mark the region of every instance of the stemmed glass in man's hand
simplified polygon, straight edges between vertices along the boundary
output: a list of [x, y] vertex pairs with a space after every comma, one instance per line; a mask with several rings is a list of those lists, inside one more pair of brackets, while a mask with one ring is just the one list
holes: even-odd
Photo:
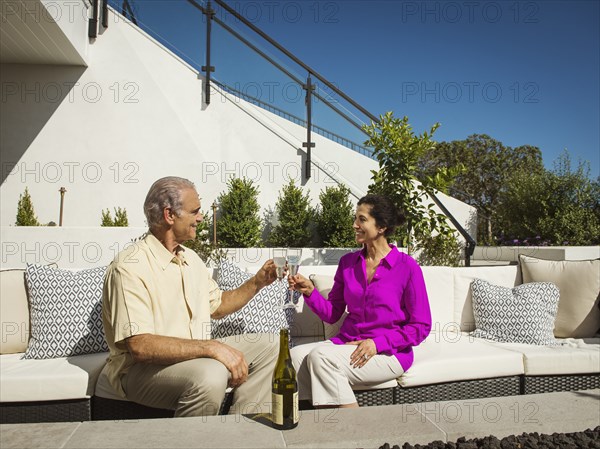
[[[288, 248], [287, 251], [287, 264], [289, 275], [293, 276], [297, 274], [299, 268], [301, 257], [301, 249], [297, 248]], [[288, 289], [287, 293], [283, 301], [282, 308], [295, 308], [296, 306], [294, 299], [294, 292]]]
[[285, 269], [287, 254], [287, 250], [283, 248], [275, 248], [273, 251], [273, 259], [276, 269], [277, 278], [279, 281], [283, 280], [285, 273]]

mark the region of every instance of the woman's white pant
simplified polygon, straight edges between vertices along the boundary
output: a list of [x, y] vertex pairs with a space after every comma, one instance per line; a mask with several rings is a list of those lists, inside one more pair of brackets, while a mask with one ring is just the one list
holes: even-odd
[[380, 354], [371, 357], [362, 368], [354, 368], [350, 363], [350, 358], [357, 345], [337, 345], [328, 340], [319, 342], [299, 345], [292, 348], [291, 353], [293, 364], [297, 372], [299, 395], [299, 400], [312, 400], [313, 405], [340, 405], [356, 403], [356, 398], [353, 392], [353, 387], [367, 386], [384, 382], [399, 377], [404, 371], [398, 360], [395, 356]]

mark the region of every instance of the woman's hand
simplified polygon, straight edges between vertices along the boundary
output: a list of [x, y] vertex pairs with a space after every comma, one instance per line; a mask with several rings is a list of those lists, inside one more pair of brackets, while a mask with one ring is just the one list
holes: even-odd
[[351, 354], [350, 363], [354, 368], [360, 368], [366, 364], [370, 359], [372, 357], [377, 354], [376, 345], [372, 339], [367, 339], [365, 340], [348, 342], [345, 344], [352, 345], [356, 345], [357, 347], [353, 353]]
[[310, 296], [314, 289], [313, 283], [308, 279], [300, 274], [296, 274], [295, 276], [288, 276], [288, 284], [290, 289], [293, 290], [299, 291], [306, 296]]

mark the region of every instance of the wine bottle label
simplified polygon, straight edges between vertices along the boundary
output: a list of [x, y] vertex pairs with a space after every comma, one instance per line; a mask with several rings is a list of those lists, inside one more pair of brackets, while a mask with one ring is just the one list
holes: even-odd
[[[280, 425], [284, 425], [284, 395], [273, 393], [272, 396], [272, 419], [275, 424]], [[292, 400], [291, 414], [290, 414], [289, 418], [292, 418], [292, 421], [295, 425], [298, 421], [298, 412], [299, 408], [298, 397], [298, 393], [294, 392], [290, 399]]]

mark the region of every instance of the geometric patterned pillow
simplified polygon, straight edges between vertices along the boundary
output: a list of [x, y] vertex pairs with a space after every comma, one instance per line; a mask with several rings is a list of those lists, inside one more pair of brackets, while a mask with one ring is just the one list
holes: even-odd
[[103, 331], [101, 307], [102, 290], [106, 266], [78, 271], [67, 270], [32, 264], [27, 264], [25, 276], [28, 291], [30, 310], [31, 334], [28, 346], [23, 359], [44, 359], [64, 357], [103, 352], [107, 352], [108, 348]]
[[493, 285], [480, 279], [475, 279], [471, 285], [472, 289], [473, 309], [476, 328], [470, 335], [500, 342], [522, 343], [540, 345], [557, 345], [553, 332], [559, 298], [559, 291], [555, 284], [548, 282], [527, 283], [510, 288]]
[[[278, 334], [281, 328], [289, 329], [292, 324], [295, 309], [281, 309], [276, 307], [283, 295], [287, 294], [287, 282], [275, 281], [259, 291], [246, 306], [234, 313], [217, 320], [211, 320], [211, 332], [212, 338], [219, 338], [250, 333], [265, 333]], [[225, 259], [220, 264], [217, 270], [217, 283], [220, 289], [224, 291], [236, 289], [253, 276], [253, 275], [244, 271], [234, 263]]]

